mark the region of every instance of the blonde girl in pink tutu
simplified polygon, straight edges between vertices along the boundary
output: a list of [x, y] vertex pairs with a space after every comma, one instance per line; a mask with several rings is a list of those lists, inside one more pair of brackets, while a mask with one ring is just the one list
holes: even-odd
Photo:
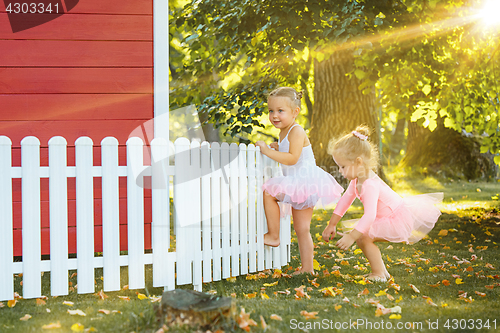
[[313, 264], [313, 242], [310, 233], [310, 224], [314, 208], [317, 203], [324, 205], [336, 202], [340, 197], [343, 189], [332, 176], [317, 166], [310, 142], [303, 128], [295, 121], [300, 111], [302, 93], [290, 87], [280, 87], [270, 93], [268, 97], [269, 120], [276, 128], [280, 129], [279, 141], [272, 143], [269, 148], [263, 141], [256, 142], [256, 146], [260, 147], [262, 153], [281, 164], [283, 176], [271, 178], [263, 185], [264, 195], [264, 207], [269, 231], [264, 236], [264, 244], [271, 246], [278, 246], [280, 242], [279, 236], [281, 211], [278, 202], [291, 205], [291, 211], [294, 229], [297, 236], [302, 267], [296, 273], [314, 273]]
[[356, 130], [330, 142], [329, 151], [343, 176], [351, 181], [348, 188], [338, 203], [327, 226], [322, 233], [322, 238], [327, 242], [335, 236], [337, 225], [356, 197], [363, 203], [364, 213], [360, 219], [346, 221], [342, 224], [355, 227], [350, 233], [338, 233], [343, 236], [336, 244], [341, 250], [347, 250], [355, 241], [370, 263], [372, 273], [366, 275], [368, 279], [383, 282], [390, 278], [376, 242], [400, 242], [413, 243], [419, 241], [433, 228], [441, 213], [434, 205], [442, 201], [444, 193], [437, 193], [418, 195], [403, 199], [373, 172], [378, 166], [378, 155], [377, 150], [373, 143], [368, 140], [369, 128], [365, 126], [358, 126]]

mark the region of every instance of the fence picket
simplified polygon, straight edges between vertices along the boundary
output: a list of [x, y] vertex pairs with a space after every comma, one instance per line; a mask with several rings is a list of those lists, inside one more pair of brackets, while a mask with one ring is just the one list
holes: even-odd
[[239, 184], [238, 179], [239, 168], [238, 161], [238, 153], [239, 151], [237, 143], [232, 143], [230, 146], [230, 184], [229, 188], [230, 196], [230, 220], [231, 218], [230, 229], [231, 263], [231, 276], [238, 276], [240, 271], [239, 270], [240, 255], [239, 248], [240, 244], [239, 235], [239, 198], [238, 196], [239, 192], [238, 188]]
[[94, 266], [93, 262], [94, 256], [94, 200], [92, 167], [93, 161], [93, 141], [88, 137], [80, 137], [75, 142], [76, 186], [77, 241], [77, 271], [78, 293], [94, 293]]
[[21, 142], [22, 191], [22, 234], [23, 240], [22, 244], [23, 256], [23, 295], [29, 298], [40, 297], [41, 293], [41, 221], [40, 214], [41, 210], [40, 197], [40, 141], [35, 137], [30, 136], [25, 138]]
[[192, 223], [189, 227], [191, 240], [190, 248], [193, 253], [192, 255], [193, 261], [193, 285], [196, 290], [201, 291], [202, 287], [202, 264], [201, 241], [202, 241], [201, 234], [201, 208], [204, 203], [201, 200], [201, 172], [200, 149], [200, 143], [194, 140], [191, 144], [191, 165], [193, 169], [193, 180], [190, 180], [189, 185], [190, 183], [191, 206], [190, 211], [192, 215]]
[[263, 241], [263, 236], [267, 227], [264, 213], [263, 202], [263, 193], [262, 188], [264, 177], [264, 163], [262, 155], [260, 152], [260, 148], [256, 146], [256, 167], [257, 189], [257, 250], [258, 270], [260, 271], [265, 269], [265, 247]]
[[[265, 269], [271, 269], [272, 267], [273, 252], [273, 248], [269, 246], [264, 246], [264, 251]], [[263, 168], [264, 182], [268, 180], [268, 179], [272, 177], [273, 170], [271, 166], [271, 160], [267, 158], [265, 160], [264, 158]], [[264, 229], [266, 233], [268, 231], [267, 226], [267, 219], [265, 223]]]
[[[184, 138], [180, 138], [175, 141], [175, 166], [174, 189], [174, 206], [175, 214], [176, 236], [177, 270], [177, 285], [187, 284], [192, 282], [192, 266], [193, 254], [190, 250], [191, 244], [190, 230], [189, 228], [192, 223], [192, 213], [191, 209], [194, 204], [190, 192], [190, 182], [194, 171], [191, 166], [191, 162], [190, 143], [188, 139]], [[184, 239], [189, 239], [189, 242], [183, 242]]]
[[162, 138], [156, 138], [151, 141], [152, 185], [152, 236], [153, 258], [153, 286], [156, 287], [166, 286], [170, 290], [175, 288], [174, 273], [174, 262], [169, 254], [170, 242], [170, 210], [168, 161], [169, 152], [168, 150], [169, 146], [167, 141]]
[[249, 272], [255, 272], [257, 269], [257, 258], [256, 227], [256, 216], [257, 208], [256, 195], [257, 185], [256, 180], [255, 147], [253, 144], [249, 144], [247, 148], [248, 191], [248, 231], [249, 245], [248, 249], [249, 265]]
[[239, 176], [238, 178], [239, 182], [238, 186], [239, 190], [238, 198], [239, 206], [239, 237], [240, 241], [239, 245], [240, 257], [240, 275], [248, 274], [248, 267], [249, 263], [248, 258], [248, 238], [249, 234], [248, 229], [248, 223], [247, 219], [248, 215], [248, 209], [254, 209], [254, 207], [250, 207], [247, 194], [248, 193], [247, 162], [247, 148], [245, 144], [240, 144], [239, 147], [238, 161], [239, 169]]
[[[211, 195], [212, 199], [211, 204], [212, 211], [211, 215], [212, 219], [212, 231], [211, 235], [212, 243], [213, 278], [213, 281], [219, 281], [221, 278], [221, 262], [222, 258], [221, 251], [221, 205], [222, 201], [221, 192], [221, 179], [222, 171], [220, 163], [221, 159], [221, 154], [220, 145], [217, 141], [211, 144]], [[220, 200], [216, 200], [215, 198], [221, 198]]]
[[141, 139], [137, 137], [132, 137], [127, 140], [127, 183], [128, 237], [128, 256], [129, 288], [134, 289], [144, 288], [145, 284], [144, 244], [144, 189], [138, 184], [144, 184], [143, 179], [137, 179], [137, 177], [142, 177], [143, 165], [143, 143]]
[[230, 196], [229, 179], [230, 173], [229, 164], [230, 160], [229, 151], [229, 144], [225, 142], [221, 144], [221, 153], [220, 168], [222, 173], [221, 182], [221, 220], [222, 242], [222, 278], [225, 279], [231, 277], [231, 271], [230, 262], [231, 258], [230, 241]]
[[119, 261], [120, 249], [119, 238], [120, 234], [119, 225], [119, 187], [118, 164], [118, 140], [113, 137], [106, 137], [101, 141], [102, 181], [102, 211], [103, 245], [103, 285], [104, 291], [113, 291], [120, 290], [120, 266]]
[[58, 136], [49, 139], [49, 186], [50, 200], [49, 204], [50, 218], [50, 244], [51, 296], [68, 295], [68, 210], [67, 199], [67, 177], [66, 173], [67, 163], [67, 142], [65, 138]]
[[202, 176], [201, 181], [201, 196], [202, 204], [201, 208], [202, 230], [202, 236], [203, 242], [202, 246], [203, 254], [203, 282], [208, 282], [212, 281], [212, 242], [211, 227], [210, 210], [212, 202], [211, 193], [211, 187], [210, 185], [211, 181], [210, 176], [211, 174], [209, 142], [203, 142], [201, 146], [201, 172]]
[[13, 261], [13, 222], [12, 199], [12, 181], [11, 172], [12, 154], [11, 150], [12, 142], [7, 136], [0, 136], [0, 213], [0, 244], [2, 244], [2, 251], [0, 251], [0, 300], [9, 300], [14, 299]]

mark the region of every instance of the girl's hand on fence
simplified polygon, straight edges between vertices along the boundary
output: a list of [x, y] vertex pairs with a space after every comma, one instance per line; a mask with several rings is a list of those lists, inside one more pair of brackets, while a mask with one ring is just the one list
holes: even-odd
[[269, 149], [269, 148], [265, 142], [263, 141], [257, 141], [255, 144], [255, 146], [259, 147], [262, 153], [265, 155], [265, 151]]
[[278, 142], [274, 142], [270, 144], [270, 148], [274, 149], [278, 151], [279, 151], [279, 146]]
[[339, 236], [340, 235], [344, 236], [336, 243], [336, 246], [343, 250], [346, 250], [354, 243], [355, 239], [350, 233], [348, 234], [344, 234], [339, 232]]
[[322, 234], [322, 237], [324, 241], [328, 242], [335, 237], [336, 233], [336, 227], [335, 225], [333, 226], [329, 224], [324, 230]]

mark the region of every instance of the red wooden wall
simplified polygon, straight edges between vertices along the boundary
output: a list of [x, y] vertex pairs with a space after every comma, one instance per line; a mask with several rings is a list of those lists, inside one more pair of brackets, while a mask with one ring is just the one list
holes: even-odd
[[[68, 143], [68, 165], [74, 165], [74, 141], [81, 136], [88, 136], [94, 141], [94, 165], [100, 165], [100, 142], [104, 137], [115, 136], [120, 144], [119, 164], [126, 165], [125, 144], [131, 131], [153, 117], [153, 0], [81, 0], [71, 10], [48, 22], [13, 34], [4, 2], [0, 2], [0, 133], [11, 138], [13, 145], [13, 163], [17, 166], [21, 165], [20, 142], [25, 136], [37, 136], [41, 142], [41, 166], [48, 165], [48, 140], [54, 136], [64, 136]], [[14, 233], [15, 255], [22, 255], [21, 180], [16, 178], [13, 182]], [[42, 254], [49, 254], [49, 226], [48, 179], [41, 179], [42, 235]], [[73, 178], [68, 181], [69, 235], [69, 252], [74, 253], [76, 249], [75, 186]], [[100, 179], [95, 179], [95, 249], [98, 253], [102, 248], [101, 186]], [[120, 198], [121, 248], [126, 251], [126, 188], [125, 179], [120, 180]], [[151, 212], [145, 215], [146, 247], [151, 247]], [[145, 207], [148, 212], [151, 205], [150, 192], [146, 190]], [[48, 14], [25, 14], [28, 19], [32, 15], [52, 15]]]

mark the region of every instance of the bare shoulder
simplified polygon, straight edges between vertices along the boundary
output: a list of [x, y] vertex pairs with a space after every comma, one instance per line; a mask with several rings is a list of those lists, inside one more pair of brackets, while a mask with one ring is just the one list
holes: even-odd
[[303, 127], [299, 125], [292, 128], [289, 134], [289, 141], [291, 142], [293, 141], [298, 143], [301, 142], [303, 147], [310, 145], [310, 142], [305, 131]]
[[300, 125], [298, 126], [294, 126], [290, 131], [288, 135], [289, 139], [295, 139], [295, 140], [303, 138], [306, 136], [305, 130]]

